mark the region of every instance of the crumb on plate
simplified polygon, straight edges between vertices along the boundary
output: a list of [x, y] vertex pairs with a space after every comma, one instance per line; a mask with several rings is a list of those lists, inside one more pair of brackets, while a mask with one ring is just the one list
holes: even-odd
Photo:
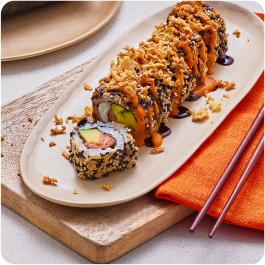
[[68, 160], [69, 160], [69, 153], [68, 155], [67, 151], [63, 150], [65, 151], [62, 151], [62, 156], [66, 157], [64, 158]]
[[1, 142], [4, 141], [5, 138], [2, 136], [1, 137]]
[[212, 111], [213, 112], [220, 110], [221, 110], [221, 105], [220, 103], [216, 103], [214, 102], [214, 98], [213, 98], [209, 96], [206, 101], [209, 105], [209, 107]]
[[56, 143], [52, 141], [52, 142], [49, 143], [49, 147], [56, 146]]
[[85, 82], [84, 85], [84, 89], [87, 91], [91, 91], [94, 89], [92, 87]]
[[204, 119], [209, 117], [209, 113], [207, 108], [205, 108], [207, 107], [203, 108], [197, 111], [194, 109], [193, 108], [192, 117], [192, 122]]
[[235, 85], [234, 81], [228, 82], [230, 81], [222, 81], [222, 78], [221, 80], [217, 79], [218, 87], [223, 88], [225, 88], [226, 92], [227, 91], [234, 89], [236, 84]]
[[13, 143], [11, 143], [11, 146], [13, 146]]
[[35, 126], [39, 121], [40, 119], [39, 119], [35, 121]]
[[209, 122], [214, 123], [214, 121], [212, 120]]
[[75, 190], [74, 188], [73, 194], [77, 194], [76, 188]]
[[72, 119], [72, 123], [76, 123], [84, 119], [86, 119], [86, 116], [84, 115], [80, 116], [76, 115], [74, 115]]
[[62, 126], [61, 130], [60, 128], [59, 130], [57, 126], [55, 129], [52, 129], [50, 130], [51, 134], [63, 134], [66, 129], [66, 126]]
[[91, 107], [86, 106], [84, 110], [84, 115], [87, 116], [91, 116], [92, 114], [93, 108]]
[[47, 176], [43, 176], [43, 182], [47, 184], [57, 185], [54, 183], [58, 182], [58, 180], [54, 178], [51, 178]]
[[1, 157], [4, 157], [4, 154], [1, 150]]
[[241, 33], [240, 32], [237, 28], [236, 30], [231, 33], [236, 36], [238, 38], [239, 38]]
[[58, 118], [56, 113], [54, 116], [55, 120], [55, 124], [58, 125], [64, 124], [63, 123], [63, 119], [62, 118]]
[[43, 136], [41, 136], [40, 138], [44, 143], [45, 140]]
[[70, 149], [70, 146], [66, 146], [66, 149]]
[[28, 118], [28, 121], [32, 123], [33, 122], [32, 118]]
[[68, 125], [68, 118], [66, 118], [65, 121]]
[[108, 184], [104, 184], [106, 185], [101, 186], [102, 188], [107, 190], [110, 191], [112, 187], [112, 184], [110, 183]]
[[21, 176], [21, 173], [17, 173], [17, 176]]
[[157, 147], [153, 148], [150, 150], [150, 154], [158, 154], [164, 152], [165, 148], [166, 147]]
[[230, 94], [223, 94], [223, 97], [226, 98], [230, 98]]

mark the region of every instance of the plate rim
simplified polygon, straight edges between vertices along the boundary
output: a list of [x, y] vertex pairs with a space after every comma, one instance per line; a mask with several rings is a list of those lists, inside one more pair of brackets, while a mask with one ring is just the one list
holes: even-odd
[[[110, 201], [92, 202], [71, 202], [64, 200], [59, 199], [55, 199], [41, 192], [34, 190], [34, 189], [24, 176], [25, 176], [22, 166], [25, 151], [31, 137], [39, 124], [35, 127], [29, 136], [25, 144], [21, 154], [20, 161], [20, 167], [22, 178], [28, 188], [41, 197], [51, 202], [66, 206], [82, 208], [91, 208], [111, 206], [127, 202], [137, 198], [147, 193], [155, 188], [160, 184], [165, 181], [189, 159], [196, 151], [211, 135], [219, 126], [225, 119], [250, 91], [261, 75], [265, 67], [261, 67], [258, 72], [256, 76], [249, 85], [249, 89], [246, 89], [244, 93], [241, 93], [237, 100], [234, 100], [231, 107], [229, 109], [223, 110], [223, 114], [221, 119], [206, 133], [204, 137], [197, 141], [187, 157], [179, 164], [177, 168], [172, 167], [163, 174], [167, 176], [163, 180], [159, 179], [155, 181], [150, 185], [133, 196], [120, 199], [115, 199]], [[129, 31], [136, 27], [145, 20], [152, 16], [156, 15], [157, 13], [161, 12], [172, 6], [170, 5], [145, 18], [127, 30], [121, 35], [107, 46], [95, 59], [91, 64], [86, 67], [83, 71], [72, 83], [62, 94], [60, 97], [68, 91], [68, 92], [79, 83], [83, 76], [86, 69], [94, 67], [92, 66], [97, 63], [97, 62], [104, 52], [117, 41], [121, 38]], [[248, 9], [237, 4], [224, 1], [227, 3], [236, 6], [243, 9], [251, 14], [252, 18], [257, 21], [262, 27], [264, 30], [264, 24], [262, 20], [254, 13]], [[56, 104], [55, 104], [44, 114], [43, 118], [54, 108]], [[215, 1], [218, 2], [223, 2], [221, 1]]]

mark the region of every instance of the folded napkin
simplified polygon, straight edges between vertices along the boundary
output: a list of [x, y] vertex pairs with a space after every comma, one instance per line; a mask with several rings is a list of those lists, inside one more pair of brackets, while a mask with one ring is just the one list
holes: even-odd
[[[227, 117], [215, 131], [201, 146], [185, 164], [179, 169], [167, 180], [156, 189], [156, 197], [179, 203], [195, 210], [199, 211], [202, 207], [238, 148], [264, 102], [264, 72], [249, 93]], [[224, 222], [244, 227], [260, 230], [264, 230], [264, 155], [263, 153], [232, 206], [225, 217]], [[245, 168], [259, 141], [264, 131], [264, 124], [262, 123], [254, 137], [247, 147], [243, 155], [216, 198], [207, 213], [215, 218], [218, 218]], [[264, 14], [257, 14], [260, 18], [264, 20]]]

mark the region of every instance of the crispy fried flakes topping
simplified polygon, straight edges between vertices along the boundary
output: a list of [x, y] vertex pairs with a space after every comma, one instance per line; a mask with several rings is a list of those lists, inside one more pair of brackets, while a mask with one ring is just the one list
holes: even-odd
[[43, 176], [43, 182], [47, 184], [56, 185], [56, 183], [59, 181], [57, 179], [46, 176]]
[[92, 87], [85, 82], [84, 85], [84, 90], [88, 91], [92, 91], [94, 89]]
[[63, 134], [66, 129], [66, 126], [62, 126], [61, 130], [60, 128], [59, 130], [57, 126], [55, 129], [52, 129], [50, 130], [51, 134]]
[[150, 154], [158, 154], [164, 152], [165, 148], [166, 147], [157, 147], [153, 148], [150, 150]]
[[201, 120], [209, 117], [209, 113], [207, 108], [205, 108], [207, 107], [203, 108], [197, 111], [194, 109], [192, 113], [192, 122]]
[[70, 157], [68, 152], [64, 150], [63, 152], [62, 150], [62, 156], [66, 157], [64, 158], [68, 160], [69, 160], [69, 156]]
[[110, 191], [112, 187], [112, 184], [110, 183], [108, 184], [104, 184], [106, 185], [101, 186], [102, 188], [107, 190]]
[[56, 125], [60, 125], [63, 124], [63, 119], [62, 118], [58, 118], [56, 113], [54, 117], [55, 119], [55, 123]]

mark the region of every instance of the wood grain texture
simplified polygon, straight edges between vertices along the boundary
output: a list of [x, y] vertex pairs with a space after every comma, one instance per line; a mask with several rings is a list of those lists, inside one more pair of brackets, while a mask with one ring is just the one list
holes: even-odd
[[[92, 61], [91, 60], [42, 85], [34, 90], [15, 100], [2, 106], [2, 128], [1, 135], [6, 138], [1, 144], [4, 155], [1, 159], [1, 192], [2, 203], [62, 243], [86, 258], [96, 263], [108, 263], [143, 243], [193, 213], [194, 211], [184, 206], [156, 198], [153, 191], [135, 200], [115, 206], [89, 209], [69, 207], [55, 204], [40, 197], [27, 188], [21, 177], [17, 175], [19, 171], [20, 155], [27, 138], [33, 130], [36, 120], [40, 119], [63, 92]], [[28, 117], [32, 118], [33, 122], [28, 122]]]

